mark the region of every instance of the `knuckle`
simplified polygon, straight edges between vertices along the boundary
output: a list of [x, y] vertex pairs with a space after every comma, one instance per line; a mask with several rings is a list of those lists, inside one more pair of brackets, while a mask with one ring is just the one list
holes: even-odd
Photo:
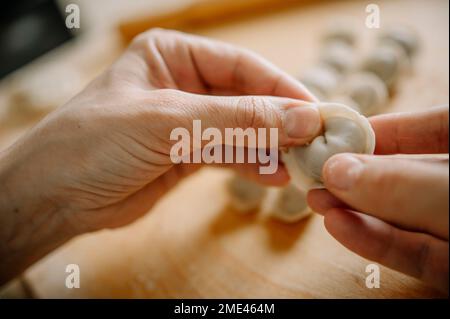
[[153, 92], [154, 93], [158, 96], [164, 100], [170, 100], [179, 99], [183, 96], [183, 92], [179, 90], [170, 88], [163, 88], [165, 89], [160, 89]]
[[99, 77], [97, 81], [102, 84], [103, 88], [111, 88], [114, 92], [118, 93], [122, 93], [127, 90], [127, 87], [123, 85], [123, 75], [121, 71], [117, 67], [113, 66], [107, 70]]
[[152, 40], [158, 39], [163, 37], [167, 37], [170, 33], [170, 32], [171, 31], [160, 28], [153, 28], [149, 30], [139, 34], [133, 38], [132, 43], [131, 41], [131, 46], [142, 45]]
[[[155, 90], [150, 93], [146, 93], [142, 96], [141, 103], [144, 107], [146, 116], [145, 115], [145, 120], [154, 120], [155, 115], [164, 116], [171, 119], [178, 118], [182, 114], [186, 114], [187, 110], [186, 109], [187, 101], [186, 97], [183, 92], [175, 89], [158, 89], [160, 90]], [[153, 107], [146, 107], [150, 105]]]
[[155, 105], [158, 112], [161, 112], [167, 116], [173, 118], [178, 118], [187, 114], [190, 112], [189, 104], [191, 101], [190, 97], [184, 92], [174, 89], [160, 89], [154, 91], [148, 95], [149, 102], [145, 103], [148, 104]]
[[253, 127], [257, 128], [266, 126], [268, 114], [271, 107], [265, 98], [261, 97], [243, 97], [238, 99], [236, 115], [237, 117], [237, 122], [242, 126], [249, 127]]

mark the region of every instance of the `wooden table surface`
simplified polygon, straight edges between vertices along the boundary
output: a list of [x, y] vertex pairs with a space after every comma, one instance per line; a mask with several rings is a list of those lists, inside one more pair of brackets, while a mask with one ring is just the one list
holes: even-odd
[[[140, 297], [144, 298], [173, 297], [219, 297], [332, 298], [337, 297], [374, 298], [435, 297], [441, 295], [414, 279], [381, 266], [381, 288], [368, 290], [365, 285], [365, 268], [370, 262], [348, 251], [333, 239], [324, 229], [322, 217], [314, 216], [294, 225], [286, 225], [258, 215], [242, 216], [228, 208], [228, 197], [224, 184], [230, 172], [207, 167], [181, 183], [164, 198], [141, 220], [123, 229], [104, 231], [76, 238], [50, 255], [27, 271], [25, 277], [37, 297]], [[296, 8], [247, 20], [196, 31], [197, 33], [219, 39], [255, 50], [291, 74], [297, 75], [314, 63], [319, 47], [318, 36], [328, 20], [343, 14], [356, 22], [362, 53], [369, 48], [377, 31], [366, 29], [364, 25], [366, 1], [336, 1]], [[448, 36], [448, 1], [413, 1], [376, 1], [380, 5], [382, 27], [398, 24], [413, 25], [422, 40], [422, 48], [417, 57], [414, 71], [404, 76], [387, 111], [416, 110], [448, 102], [449, 53]], [[67, 289], [65, 285], [65, 266], [72, 263], [79, 264], [81, 273], [81, 289]]]

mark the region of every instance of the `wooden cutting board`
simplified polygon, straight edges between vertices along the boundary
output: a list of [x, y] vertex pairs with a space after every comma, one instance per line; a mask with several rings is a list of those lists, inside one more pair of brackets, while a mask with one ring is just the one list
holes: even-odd
[[[385, 268], [381, 267], [381, 288], [368, 290], [365, 285], [365, 268], [370, 262], [348, 251], [327, 234], [321, 217], [314, 216], [295, 225], [286, 225], [255, 215], [242, 216], [228, 208], [228, 198], [223, 184], [230, 172], [207, 168], [186, 180], [157, 204], [149, 214], [134, 224], [119, 230], [98, 232], [76, 238], [31, 268], [24, 276], [37, 297], [140, 297], [144, 298], [171, 297], [281, 297], [294, 298], [371, 297], [375, 298], [434, 297], [441, 295], [416, 280]], [[326, 21], [342, 13], [358, 21], [362, 51], [369, 49], [376, 32], [363, 27], [366, 1], [338, 1], [297, 8], [230, 24], [196, 30], [197, 33], [240, 45], [256, 51], [290, 73], [296, 75], [313, 63], [319, 49], [318, 36]], [[414, 71], [402, 79], [388, 112], [423, 109], [437, 104], [448, 103], [448, 54], [448, 1], [377, 1], [381, 8], [382, 26], [393, 24], [412, 24], [417, 30], [423, 42]], [[65, 266], [72, 263], [79, 264], [81, 273], [81, 289], [66, 289], [65, 284]]]

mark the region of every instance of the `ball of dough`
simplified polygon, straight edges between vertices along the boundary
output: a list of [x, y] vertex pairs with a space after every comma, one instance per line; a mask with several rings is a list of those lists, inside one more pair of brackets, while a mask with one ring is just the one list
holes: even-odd
[[85, 82], [80, 72], [76, 69], [68, 65], [59, 64], [50, 66], [41, 70], [33, 70], [36, 72], [27, 72], [15, 78], [12, 86], [11, 105], [12, 109], [8, 110], [13, 114], [19, 114], [24, 116], [47, 113], [60, 106], [69, 100], [73, 96], [81, 90]]
[[354, 31], [354, 27], [350, 24], [344, 21], [332, 21], [326, 28], [323, 36], [323, 40], [325, 43], [330, 42], [341, 42], [347, 45], [353, 46], [356, 41], [356, 35]]
[[322, 169], [325, 162], [333, 155], [344, 152], [372, 154], [375, 148], [375, 134], [368, 120], [357, 112], [349, 107], [341, 104], [333, 103], [321, 103], [317, 106], [323, 121], [324, 130], [323, 134], [317, 137], [308, 145], [296, 147], [292, 147], [286, 152], [282, 153], [282, 159], [292, 180], [292, 183], [304, 191], [314, 188], [322, 188]]
[[349, 71], [353, 68], [355, 59], [354, 54], [353, 48], [345, 42], [331, 41], [326, 44], [322, 49], [322, 52], [320, 58], [320, 62], [326, 64], [330, 66], [340, 73], [344, 73]]
[[367, 116], [378, 114], [388, 101], [388, 91], [383, 81], [372, 73], [364, 72], [361, 72], [350, 75], [339, 89], [340, 94], [347, 96], [357, 104], [360, 113]]
[[362, 114], [358, 104], [351, 98], [347, 95], [344, 95], [340, 93], [339, 93], [335, 95], [328, 101], [326, 102], [332, 103], [336, 103], [343, 104], [347, 106], [361, 114]]
[[318, 93], [318, 98], [324, 98], [330, 95], [336, 88], [340, 77], [338, 73], [332, 68], [328, 66], [324, 65], [319, 65], [309, 70], [301, 77], [300, 81], [310, 90], [314, 93]]
[[399, 76], [401, 72], [403, 63], [405, 61], [406, 57], [404, 53], [397, 45], [392, 45], [385, 42], [383, 45], [376, 48], [364, 61], [361, 67], [362, 71], [370, 72], [376, 75], [384, 82], [387, 87], [391, 87], [395, 82]]
[[390, 27], [387, 31], [382, 33], [379, 38], [379, 42], [382, 43], [390, 42], [394, 42], [401, 46], [404, 51], [408, 57], [412, 57], [416, 54], [419, 47], [419, 38], [416, 32], [410, 28], [403, 26], [397, 26], [395, 27]]
[[313, 86], [306, 84], [305, 85], [305, 86], [310, 92], [311, 93], [320, 101], [325, 101], [327, 98], [320, 90]]
[[305, 192], [301, 191], [294, 185], [290, 184], [290, 185], [280, 189], [276, 195], [276, 198], [273, 206], [270, 210], [270, 216], [278, 220], [288, 223], [293, 223], [298, 221], [310, 215], [311, 211], [307, 205], [306, 196]]
[[264, 197], [266, 193], [266, 188], [263, 186], [257, 183], [245, 178], [238, 175], [234, 175], [228, 182], [227, 188], [229, 192], [231, 199], [231, 207], [240, 212], [245, 213], [254, 211], [259, 209]]

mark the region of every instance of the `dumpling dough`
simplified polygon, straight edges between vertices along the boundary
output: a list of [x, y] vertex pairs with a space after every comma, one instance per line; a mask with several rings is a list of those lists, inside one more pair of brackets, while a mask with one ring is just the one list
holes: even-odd
[[361, 114], [363, 114], [358, 104], [351, 98], [347, 95], [342, 94], [338, 93], [339, 94], [334, 95], [331, 100], [327, 101], [328, 102], [343, 104], [347, 106]]
[[332, 21], [327, 27], [324, 33], [323, 38], [323, 42], [341, 42], [350, 46], [352, 46], [356, 43], [355, 27], [345, 21]]
[[324, 129], [324, 133], [316, 138], [309, 144], [305, 146], [295, 147], [290, 148], [287, 152], [282, 153], [282, 159], [292, 180], [292, 183], [305, 192], [313, 188], [323, 188], [322, 177], [322, 169], [325, 162], [333, 155], [344, 152], [373, 154], [375, 146], [375, 135], [368, 120], [357, 112], [349, 107], [341, 104], [333, 103], [322, 103], [317, 106], [322, 117]]
[[13, 80], [11, 90], [12, 92], [9, 113], [15, 115], [19, 115], [24, 117], [45, 114], [64, 104], [73, 96], [80, 91], [85, 83], [85, 80], [80, 71], [71, 66], [63, 64], [56, 64], [43, 69], [43, 72], [28, 72], [24, 74], [18, 74]]
[[407, 27], [403, 26], [398, 26], [396, 27], [392, 27], [385, 32], [380, 36], [379, 41], [381, 43], [394, 42], [401, 46], [405, 52], [408, 57], [413, 57], [416, 53], [418, 49], [419, 45], [419, 39], [416, 33], [411, 29]]
[[367, 72], [360, 72], [350, 75], [339, 90], [340, 94], [347, 96], [357, 104], [360, 113], [366, 116], [374, 115], [379, 113], [381, 108], [388, 102], [388, 91], [384, 83], [375, 75]]
[[344, 42], [333, 41], [328, 43], [323, 47], [320, 59], [321, 63], [327, 64], [333, 68], [340, 73], [345, 73], [349, 71], [353, 68], [355, 59], [354, 54], [353, 48], [348, 44]]
[[407, 59], [404, 52], [398, 45], [385, 43], [383, 45], [376, 48], [368, 57], [363, 63], [362, 68], [363, 71], [370, 72], [376, 75], [384, 82], [387, 87], [392, 87], [396, 80], [400, 74], [405, 62]]
[[234, 175], [228, 182], [227, 188], [231, 197], [231, 206], [235, 209], [240, 212], [245, 213], [257, 210], [260, 206], [266, 193], [266, 188], [259, 184], [248, 179], [242, 177], [238, 175]]
[[318, 95], [323, 98], [328, 96], [336, 89], [340, 75], [332, 68], [328, 66], [323, 65], [319, 65], [307, 71], [300, 79], [303, 84], [310, 90], [314, 92], [318, 92]]
[[291, 184], [290, 185], [278, 190], [273, 206], [270, 210], [270, 216], [281, 221], [288, 223], [293, 223], [298, 221], [310, 215], [311, 211], [307, 204], [306, 198], [306, 194], [295, 186]]

